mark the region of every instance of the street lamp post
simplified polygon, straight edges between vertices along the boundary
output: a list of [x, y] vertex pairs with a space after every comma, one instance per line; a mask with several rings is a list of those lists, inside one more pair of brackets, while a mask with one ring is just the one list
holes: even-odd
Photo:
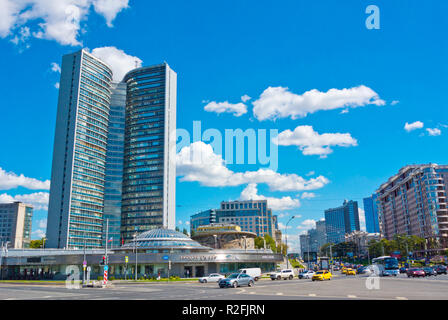
[[290, 222], [296, 217], [294, 216], [292, 216], [288, 221], [286, 224], [285, 228], [285, 232], [286, 248], [286, 255], [287, 265], [287, 269], [289, 269], [289, 265], [288, 252], [288, 242], [287, 227]]
[[135, 281], [137, 281], [137, 244], [136, 240], [137, 234], [134, 234], [133, 236], [134, 240], [134, 244], [135, 256]]

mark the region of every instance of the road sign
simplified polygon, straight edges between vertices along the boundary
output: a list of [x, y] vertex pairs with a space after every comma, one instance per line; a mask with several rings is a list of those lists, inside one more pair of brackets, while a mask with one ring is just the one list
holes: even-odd
[[125, 263], [128, 263], [129, 259], [128, 260], [128, 256], [125, 256]]
[[108, 271], [108, 266], [106, 264], [104, 267], [104, 271]]
[[169, 260], [169, 256], [167, 255], [166, 255], [161, 258], [164, 260]]

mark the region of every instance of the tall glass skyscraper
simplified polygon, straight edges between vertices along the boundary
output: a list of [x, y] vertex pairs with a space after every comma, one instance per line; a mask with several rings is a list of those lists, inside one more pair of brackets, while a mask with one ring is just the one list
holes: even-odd
[[346, 233], [351, 233], [354, 231], [359, 231], [360, 229], [358, 206], [357, 201], [344, 201], [343, 205], [337, 208], [333, 208], [325, 210], [325, 220], [327, 236], [327, 241], [333, 243], [337, 243], [344, 242]]
[[[52, 248], [100, 248], [104, 246], [120, 246], [122, 242], [132, 239], [132, 235], [154, 228], [175, 228], [175, 181], [176, 131], [176, 97], [177, 75], [166, 63], [132, 70], [127, 74], [122, 82], [116, 83], [112, 81], [114, 75], [108, 65], [85, 50], [63, 56], [54, 146], [46, 246]], [[110, 222], [106, 239], [106, 221]]]
[[[103, 247], [108, 240], [108, 247], [119, 247], [121, 244], [120, 226], [121, 228], [121, 208], [122, 188], [123, 170], [124, 148], [125, 118], [126, 94], [126, 83], [121, 82], [119, 83], [112, 83], [112, 91], [109, 122], [106, 159], [106, 170], [105, 185], [104, 206], [103, 237]], [[108, 220], [108, 239], [106, 239], [106, 226]]]
[[106, 64], [83, 49], [72, 54], [64, 55], [62, 63], [58, 107], [54, 145], [47, 231], [47, 246], [58, 248], [98, 248], [102, 246], [104, 188], [109, 115], [110, 108], [112, 71]]
[[363, 200], [365, 215], [366, 227], [366, 231], [369, 233], [379, 233], [380, 231], [379, 224], [378, 211], [376, 201], [376, 196], [375, 194], [370, 197], [366, 198], [363, 199]]
[[126, 119], [124, 154], [124, 165], [122, 203], [121, 236], [124, 242], [132, 239], [135, 234], [156, 228], [165, 227], [175, 229], [175, 175], [176, 111], [176, 97], [177, 75], [167, 64], [163, 64], [135, 69], [126, 74], [123, 81], [127, 84]]

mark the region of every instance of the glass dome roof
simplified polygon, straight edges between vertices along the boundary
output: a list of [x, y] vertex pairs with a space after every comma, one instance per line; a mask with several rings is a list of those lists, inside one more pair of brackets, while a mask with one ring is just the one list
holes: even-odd
[[211, 250], [211, 248], [203, 246], [197, 242], [191, 239], [186, 235], [180, 232], [174, 230], [168, 229], [154, 229], [142, 233], [138, 235], [135, 239], [130, 241], [121, 247], [126, 248], [132, 249], [136, 247], [139, 249], [159, 249], [163, 250], [170, 249], [188, 249], [207, 250]]

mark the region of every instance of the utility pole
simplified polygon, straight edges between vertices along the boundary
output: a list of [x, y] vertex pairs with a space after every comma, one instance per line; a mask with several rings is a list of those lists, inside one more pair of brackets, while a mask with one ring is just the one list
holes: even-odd
[[290, 222], [296, 217], [294, 216], [292, 216], [287, 223], [285, 227], [285, 232], [286, 248], [286, 257], [287, 265], [287, 269], [289, 269], [289, 265], [288, 252], [288, 247], [287, 242], [288, 238], [287, 233], [287, 227]]

